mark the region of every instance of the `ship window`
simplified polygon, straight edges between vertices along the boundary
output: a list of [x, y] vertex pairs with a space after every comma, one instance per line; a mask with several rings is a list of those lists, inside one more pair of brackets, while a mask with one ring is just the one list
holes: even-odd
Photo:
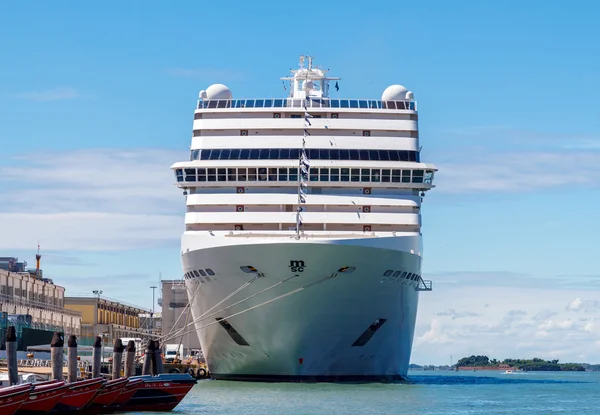
[[254, 108], [255, 106], [255, 101], [253, 100], [246, 100], [245, 105], [245, 107], [250, 108]]
[[290, 168], [289, 171], [289, 180], [292, 181], [297, 181], [298, 179], [298, 169], [296, 168]]
[[422, 183], [423, 181], [424, 170], [414, 170], [413, 173], [412, 178], [412, 182], [415, 183]]
[[394, 270], [386, 270], [383, 275], [385, 276], [389, 276], [392, 275], [393, 271]]
[[349, 171], [351, 169], [346, 168], [342, 168], [341, 171], [341, 181], [343, 182], [347, 182], [350, 180]]
[[257, 169], [255, 168], [248, 168], [248, 181], [257, 181]]
[[359, 108], [368, 108], [368, 104], [366, 100], [359, 100]]
[[338, 149], [331, 149], [329, 152], [329, 158], [332, 160], [340, 160], [340, 150]]
[[246, 149], [242, 149], [240, 155], [240, 159], [249, 159], [250, 155], [250, 150]]
[[176, 172], [176, 177], [178, 182], [179, 182], [183, 181], [183, 170], [181, 169], [177, 169]]
[[283, 107], [284, 105], [284, 100], [280, 99], [276, 99], [272, 102], [274, 102], [274, 107]]
[[378, 150], [368, 150], [369, 155], [369, 159], [372, 160], [378, 160], [380, 159], [379, 152]]
[[239, 149], [233, 149], [232, 151], [231, 149], [230, 159], [234, 160], [238, 160], [240, 157], [241, 150]]
[[319, 154], [319, 149], [308, 149], [307, 151], [307, 155], [309, 159], [320, 159]]
[[210, 160], [217, 160], [220, 158], [221, 150], [219, 149], [212, 149], [211, 152], [210, 156]]
[[395, 273], [394, 271], [393, 277], [398, 277], [401, 273], [401, 271], [396, 271]]
[[185, 181], [187, 182], [191, 182], [196, 181], [196, 169], [185, 169]]
[[349, 108], [349, 104], [348, 100], [347, 100], [343, 99], [345, 100], [340, 100], [340, 107], [343, 108]]
[[251, 266], [241, 266], [240, 269], [246, 273], [250, 273], [257, 272], [257, 269], [255, 267]]
[[298, 149], [290, 149], [290, 159], [299, 159], [300, 155], [300, 150]]
[[310, 168], [310, 181], [318, 181], [318, 168]]
[[432, 171], [426, 171], [425, 174], [424, 183], [429, 184], [430, 184], [433, 182], [434, 172]]
[[217, 171], [218, 181], [226, 181], [226, 176], [227, 176], [225, 168], [218, 168]]
[[199, 168], [201, 169], [198, 169], [198, 181], [206, 181], [207, 179], [206, 173], [206, 169], [203, 168]]
[[267, 179], [267, 169], [265, 168], [259, 168], [258, 171], [258, 180], [261, 181], [266, 181]]
[[287, 170], [287, 168], [279, 168], [279, 175], [278, 180], [281, 181], [287, 181], [288, 177]]
[[389, 161], [390, 159], [390, 152], [387, 150], [379, 150], [378, 152], [380, 160], [385, 161]]
[[212, 182], [216, 181], [216, 169], [212, 168], [208, 168], [210, 169], [207, 169], [207, 177], [208, 181], [212, 181]]
[[191, 161], [196, 160], [198, 159], [200, 150], [192, 150], [191, 152], [190, 159]]
[[330, 102], [330, 107], [333, 108], [339, 108], [340, 106], [340, 100], [338, 99], [331, 99]]
[[371, 181], [374, 182], [380, 182], [380, 174], [381, 170], [379, 169], [372, 169], [371, 172]]
[[271, 181], [277, 181], [277, 168], [269, 168], [268, 180]]
[[296, 119], [301, 118], [303, 117], [299, 114], [292, 114], [291, 113], [290, 118], [294, 118]]
[[370, 169], [361, 169], [361, 181], [365, 182], [369, 182], [370, 180]]
[[264, 101], [264, 107], [272, 107], [273, 105], [273, 100], [271, 99], [267, 99], [265, 100]]
[[206, 273], [210, 276], [214, 276], [215, 274], [213, 270], [211, 269], [206, 269]]
[[255, 107], [257, 107], [262, 108], [264, 105], [264, 100], [256, 100], [255, 103]]
[[279, 159], [290, 159], [290, 149], [280, 149]]
[[231, 150], [229, 149], [222, 149], [220, 154], [219, 159], [225, 160], [229, 159], [231, 152]]
[[410, 177], [411, 171], [409, 170], [403, 170], [402, 173], [402, 182], [405, 183], [410, 183]]
[[351, 149], [350, 151], [349, 149], [349, 160], [359, 160], [359, 152], [360, 151]]
[[234, 168], [228, 168], [227, 171], [227, 180], [230, 181], [236, 181], [236, 169]]
[[384, 182], [390, 182], [390, 172], [392, 172], [388, 169], [382, 169], [381, 172], [381, 181]]
[[329, 181], [329, 169], [327, 168], [321, 168], [320, 171], [320, 176], [319, 180], [322, 181]]
[[237, 180], [240, 181], [246, 181], [246, 168], [238, 168], [237, 171]]
[[351, 169], [351, 180], [352, 182], [356, 182], [360, 181], [360, 169]]
[[200, 155], [200, 159], [202, 160], [206, 160], [210, 159], [210, 156], [211, 150], [209, 149], [205, 150], [202, 150]]
[[330, 171], [330, 180], [333, 181], [340, 181], [340, 177], [339, 175], [340, 169], [338, 168], [332, 168]]
[[249, 159], [259, 159], [260, 151], [260, 149], [252, 149], [251, 151], [250, 149]]
[[350, 108], [358, 108], [358, 101], [356, 100], [350, 100]]
[[194, 271], [195, 273], [199, 272], [201, 276], [206, 277], [206, 272], [205, 274], [204, 270], [197, 270], [199, 271]]
[[319, 159], [323, 159], [327, 160], [331, 159], [330, 154], [330, 149], [320, 149], [319, 154]]

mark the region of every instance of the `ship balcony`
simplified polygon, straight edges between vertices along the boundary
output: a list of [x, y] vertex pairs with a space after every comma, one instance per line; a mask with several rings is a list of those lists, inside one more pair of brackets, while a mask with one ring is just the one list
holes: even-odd
[[366, 99], [341, 99], [319, 98], [302, 99], [292, 98], [285, 98], [281, 99], [247, 99], [225, 100], [200, 100], [198, 103], [198, 109], [224, 109], [261, 108], [265, 109], [272, 108], [312, 108], [330, 108], [346, 110], [388, 110], [417, 111], [417, 102], [413, 100], [391, 101], [386, 101]]

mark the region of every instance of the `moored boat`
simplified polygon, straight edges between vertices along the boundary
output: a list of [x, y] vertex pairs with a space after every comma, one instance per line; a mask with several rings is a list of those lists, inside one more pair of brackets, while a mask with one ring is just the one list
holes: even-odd
[[129, 378], [127, 383], [116, 398], [111, 404], [100, 409], [100, 414], [108, 414], [116, 412], [121, 410], [124, 405], [128, 403], [133, 396], [140, 388], [144, 384], [143, 380], [139, 378]]
[[128, 378], [120, 378], [118, 379], [110, 380], [104, 384], [90, 402], [80, 413], [87, 415], [97, 415], [110, 406], [117, 398], [128, 384]]
[[51, 412], [57, 414], [66, 414], [73, 413], [83, 408], [90, 403], [105, 382], [104, 378], [96, 378], [74, 382], [67, 385], [67, 391], [53, 408]]
[[48, 381], [35, 384], [28, 398], [19, 408], [15, 414], [18, 415], [44, 415], [48, 414], [68, 391], [68, 386], [62, 381]]
[[33, 388], [31, 384], [26, 384], [24, 385], [20, 385], [12, 386], [0, 389], [0, 414], [5, 415], [14, 415], [24, 402], [28, 399]]
[[177, 406], [197, 382], [197, 380], [188, 374], [163, 374], [156, 376], [148, 376], [131, 377], [132, 380], [139, 379], [143, 380], [141, 386], [131, 398], [124, 404], [120, 408], [120, 410], [129, 412], [146, 411], [171, 411]]

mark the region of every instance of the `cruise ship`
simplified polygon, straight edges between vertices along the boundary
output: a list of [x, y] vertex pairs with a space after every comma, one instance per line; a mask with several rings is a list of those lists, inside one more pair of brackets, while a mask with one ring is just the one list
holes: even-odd
[[313, 64], [313, 57], [301, 56], [299, 67], [283, 80], [282, 98], [239, 98], [224, 84], [214, 84], [201, 91], [194, 115], [190, 159], [172, 164], [176, 182], [186, 200], [185, 227], [181, 241], [182, 266], [191, 310], [190, 324], [198, 335], [211, 376], [216, 379], [271, 381], [375, 381], [404, 379], [408, 371], [420, 291], [431, 291], [431, 282], [422, 279], [421, 205], [426, 191], [432, 188], [436, 166], [420, 161], [417, 103], [412, 92], [400, 85], [392, 85], [383, 90], [380, 99], [344, 99], [331, 96], [339, 94], [339, 78], [328, 76], [328, 71]]

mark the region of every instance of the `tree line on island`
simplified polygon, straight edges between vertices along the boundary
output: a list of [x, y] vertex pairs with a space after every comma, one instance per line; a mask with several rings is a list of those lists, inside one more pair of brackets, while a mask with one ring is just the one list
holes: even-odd
[[577, 371], [598, 370], [597, 365], [582, 364], [576, 363], [559, 363], [559, 359], [550, 360], [546, 360], [538, 358], [528, 359], [505, 359], [501, 361], [494, 359], [490, 359], [485, 355], [472, 356], [461, 358], [456, 364], [455, 367], [480, 367], [497, 368], [501, 365], [507, 365], [512, 368], [527, 371]]

